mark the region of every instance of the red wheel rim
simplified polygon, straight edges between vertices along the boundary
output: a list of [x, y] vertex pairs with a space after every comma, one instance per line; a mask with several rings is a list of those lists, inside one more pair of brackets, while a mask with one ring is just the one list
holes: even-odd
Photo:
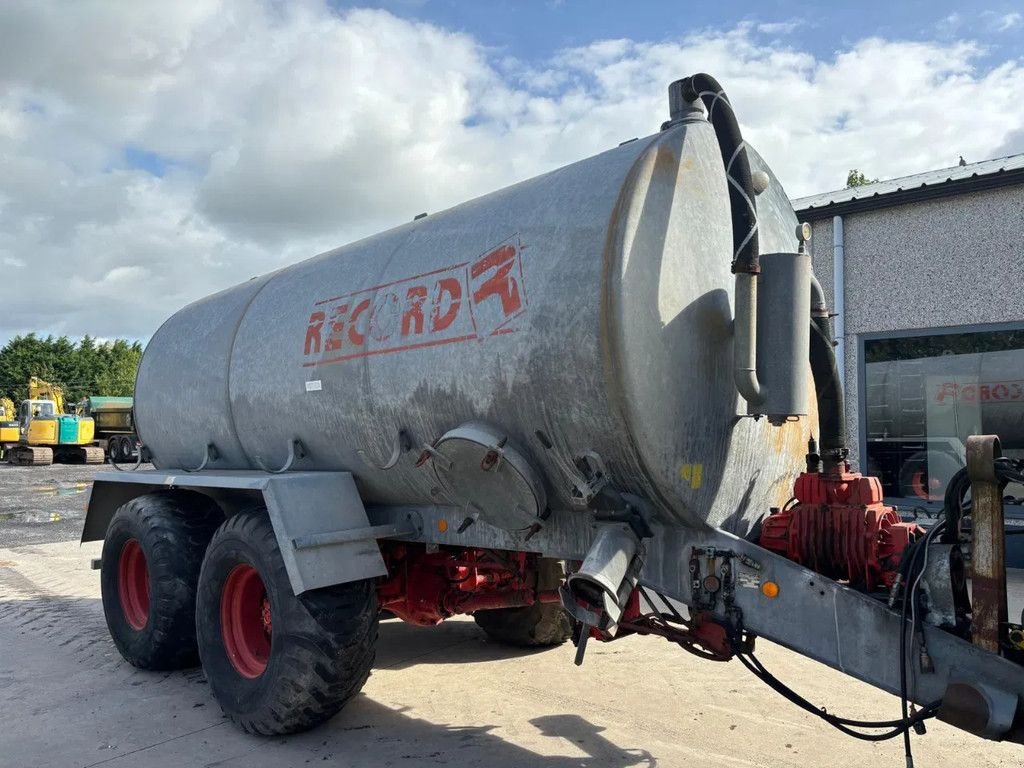
[[939, 500], [943, 497], [937, 494], [942, 482], [938, 478], [929, 476], [922, 470], [917, 470], [912, 477], [911, 483], [914, 494], [918, 497], [925, 500]]
[[147, 625], [150, 603], [150, 590], [149, 577], [146, 559], [140, 544], [137, 539], [130, 539], [123, 545], [118, 562], [118, 590], [120, 602], [125, 619], [131, 628], [138, 631]]
[[229, 659], [238, 673], [247, 678], [257, 678], [265, 671], [270, 656], [272, 629], [270, 605], [264, 584], [256, 569], [248, 564], [238, 564], [230, 571], [223, 587], [220, 607], [222, 640]]

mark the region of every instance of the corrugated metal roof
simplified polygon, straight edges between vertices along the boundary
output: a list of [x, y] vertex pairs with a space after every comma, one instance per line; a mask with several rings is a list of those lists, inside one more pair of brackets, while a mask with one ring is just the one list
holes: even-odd
[[[957, 187], [969, 185], [971, 180], [985, 178], [1012, 171], [1024, 171], [1024, 153], [1010, 156], [950, 167], [855, 187], [795, 199], [791, 202], [797, 212], [812, 212], [833, 205], [847, 208], [859, 201], [865, 203], [865, 207], [882, 207], [887, 201], [880, 199], [903, 192], [899, 200], [894, 199], [892, 203], [909, 202], [907, 197], [919, 190], [930, 190], [935, 187], [958, 181]], [[867, 201], [877, 201], [873, 206]]]

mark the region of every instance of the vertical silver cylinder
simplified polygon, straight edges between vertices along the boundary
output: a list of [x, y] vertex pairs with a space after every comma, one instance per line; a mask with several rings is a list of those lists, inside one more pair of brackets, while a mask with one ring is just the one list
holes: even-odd
[[763, 400], [759, 405], [750, 407], [749, 412], [766, 415], [772, 423], [781, 423], [791, 417], [807, 415], [809, 394], [808, 384], [811, 269], [811, 257], [805, 253], [773, 253], [760, 255], [761, 273], [758, 278], [757, 323], [757, 374], [763, 389]]

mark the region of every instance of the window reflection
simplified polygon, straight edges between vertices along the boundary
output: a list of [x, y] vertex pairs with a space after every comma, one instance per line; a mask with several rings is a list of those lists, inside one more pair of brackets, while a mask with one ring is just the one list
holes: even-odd
[[973, 434], [998, 434], [1006, 456], [1024, 455], [1024, 331], [993, 331], [872, 340], [865, 342], [865, 356], [867, 472], [880, 476], [886, 495], [924, 501], [941, 501], [950, 477], [965, 464], [965, 438]]

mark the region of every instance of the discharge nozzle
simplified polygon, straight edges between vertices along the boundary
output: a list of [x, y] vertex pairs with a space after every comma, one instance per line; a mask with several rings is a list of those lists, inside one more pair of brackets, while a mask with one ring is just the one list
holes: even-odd
[[612, 629], [620, 619], [631, 594], [636, 585], [640, 541], [636, 533], [628, 524], [620, 523], [602, 524], [580, 569], [567, 578], [567, 594], [563, 593], [563, 603], [571, 603], [564, 606], [568, 612], [584, 624], [606, 631]]

